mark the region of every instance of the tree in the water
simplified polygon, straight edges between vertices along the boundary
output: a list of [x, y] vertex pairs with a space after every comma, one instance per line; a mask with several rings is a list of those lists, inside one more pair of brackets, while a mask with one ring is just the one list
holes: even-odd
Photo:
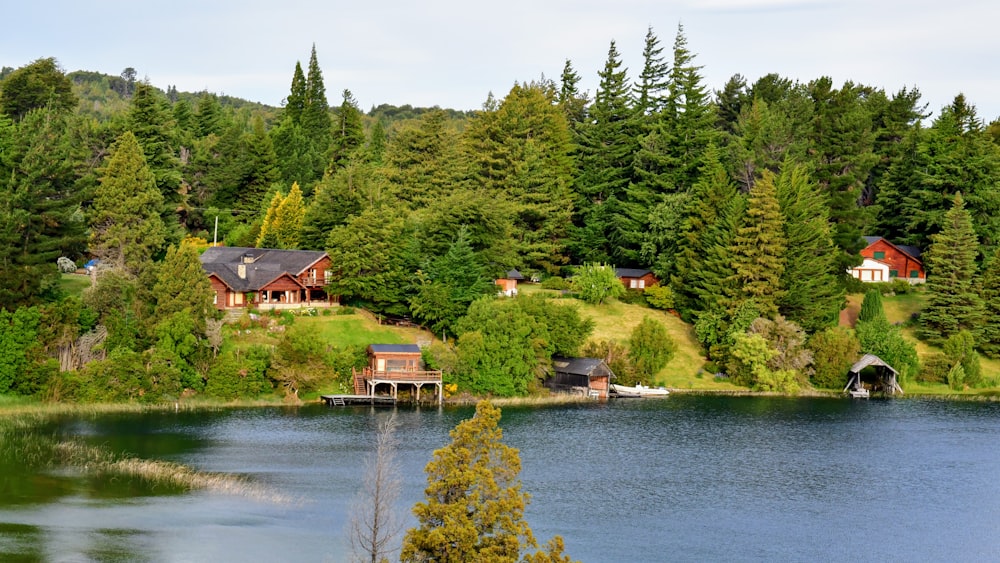
[[[519, 478], [520, 460], [518, 450], [504, 444], [499, 426], [501, 411], [486, 400], [478, 402], [475, 416], [458, 424], [450, 433], [453, 442], [435, 452], [426, 469], [428, 484], [425, 501], [417, 503], [413, 510], [419, 525], [407, 532], [403, 542], [401, 560], [405, 562], [422, 562], [426, 561], [463, 563], [470, 561], [513, 562], [520, 560], [522, 549], [538, 547], [523, 512], [530, 496], [522, 490]], [[562, 542], [558, 535], [549, 545], [549, 553], [525, 556], [530, 561], [567, 561], [561, 553]]]

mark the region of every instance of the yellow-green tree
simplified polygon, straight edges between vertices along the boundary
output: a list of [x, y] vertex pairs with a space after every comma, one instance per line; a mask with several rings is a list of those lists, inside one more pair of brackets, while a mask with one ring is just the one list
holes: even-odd
[[484, 400], [478, 403], [474, 417], [458, 424], [450, 433], [452, 442], [434, 453], [425, 470], [427, 474], [426, 500], [416, 504], [413, 510], [419, 525], [408, 530], [403, 542], [401, 560], [408, 562], [428, 561], [465, 563], [471, 561], [519, 561], [522, 549], [538, 547], [531, 531], [523, 516], [530, 496], [521, 490], [519, 451], [502, 443], [502, 431], [498, 426], [501, 410]]
[[256, 244], [259, 248], [299, 249], [305, 212], [305, 207], [301, 190], [297, 182], [293, 184], [287, 197], [280, 191], [275, 193], [266, 212]]

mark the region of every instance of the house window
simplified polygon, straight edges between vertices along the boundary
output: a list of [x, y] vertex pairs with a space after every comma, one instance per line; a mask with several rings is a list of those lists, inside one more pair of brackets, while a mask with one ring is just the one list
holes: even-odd
[[919, 271], [917, 270], [911, 270], [909, 274], [909, 277], [912, 278], [918, 278], [919, 276]]
[[640, 289], [643, 289], [644, 287], [644, 281], [643, 279], [639, 279], [636, 287]]
[[638, 287], [638, 280], [633, 279], [631, 280], [630, 281], [630, 285], [629, 287], [633, 289]]
[[898, 277], [898, 271], [896, 270], [890, 270], [889, 274], [890, 278], [894, 278]]
[[875, 251], [873, 254], [873, 258], [877, 260], [880, 260], [885, 259], [885, 251]]
[[214, 292], [213, 297], [213, 305], [217, 305], [218, 303], [218, 292]]

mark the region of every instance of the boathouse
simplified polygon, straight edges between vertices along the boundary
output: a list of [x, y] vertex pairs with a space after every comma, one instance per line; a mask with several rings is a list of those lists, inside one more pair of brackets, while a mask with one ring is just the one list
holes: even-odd
[[400, 388], [412, 391], [413, 400], [419, 403], [422, 387], [432, 386], [438, 403], [443, 403], [442, 371], [438, 370], [428, 370], [424, 369], [420, 347], [414, 344], [373, 344], [367, 347], [369, 365], [360, 371], [354, 370], [353, 377], [355, 394], [372, 397], [389, 395], [393, 400], [397, 400]]
[[874, 354], [866, 354], [851, 367], [848, 376], [848, 382], [843, 391], [854, 398], [866, 398], [872, 393], [881, 393], [885, 395], [904, 394], [897, 381], [898, 372], [883, 360]]
[[610, 386], [610, 381], [614, 374], [604, 360], [597, 358], [576, 358], [552, 357], [552, 374], [546, 378], [544, 385], [554, 391], [577, 394], [600, 399], [607, 399]]

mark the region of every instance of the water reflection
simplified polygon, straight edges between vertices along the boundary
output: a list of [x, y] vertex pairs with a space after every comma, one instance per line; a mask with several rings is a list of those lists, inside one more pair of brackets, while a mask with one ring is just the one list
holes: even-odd
[[[676, 395], [667, 399], [503, 409], [504, 440], [521, 451], [523, 488], [533, 496], [525, 515], [540, 541], [561, 533], [571, 556], [584, 561], [739, 560], [980, 560], [1000, 557], [1000, 540], [994, 540], [1000, 493], [994, 479], [1000, 469], [1000, 405], [922, 401], [850, 401], [821, 399], [692, 397]], [[362, 465], [383, 409], [307, 407], [69, 417], [24, 429], [1, 421], [0, 560], [257, 561], [346, 561], [349, 505], [360, 485]], [[58, 445], [67, 442], [138, 459], [184, 464], [201, 472], [237, 475], [277, 495], [251, 495], [244, 489], [188, 492], [188, 487], [87, 470], [65, 463]], [[448, 430], [473, 412], [471, 408], [398, 409], [401, 463], [404, 472], [401, 514], [423, 497], [424, 467], [434, 450], [448, 442]], [[892, 523], [890, 530], [872, 523]]]

